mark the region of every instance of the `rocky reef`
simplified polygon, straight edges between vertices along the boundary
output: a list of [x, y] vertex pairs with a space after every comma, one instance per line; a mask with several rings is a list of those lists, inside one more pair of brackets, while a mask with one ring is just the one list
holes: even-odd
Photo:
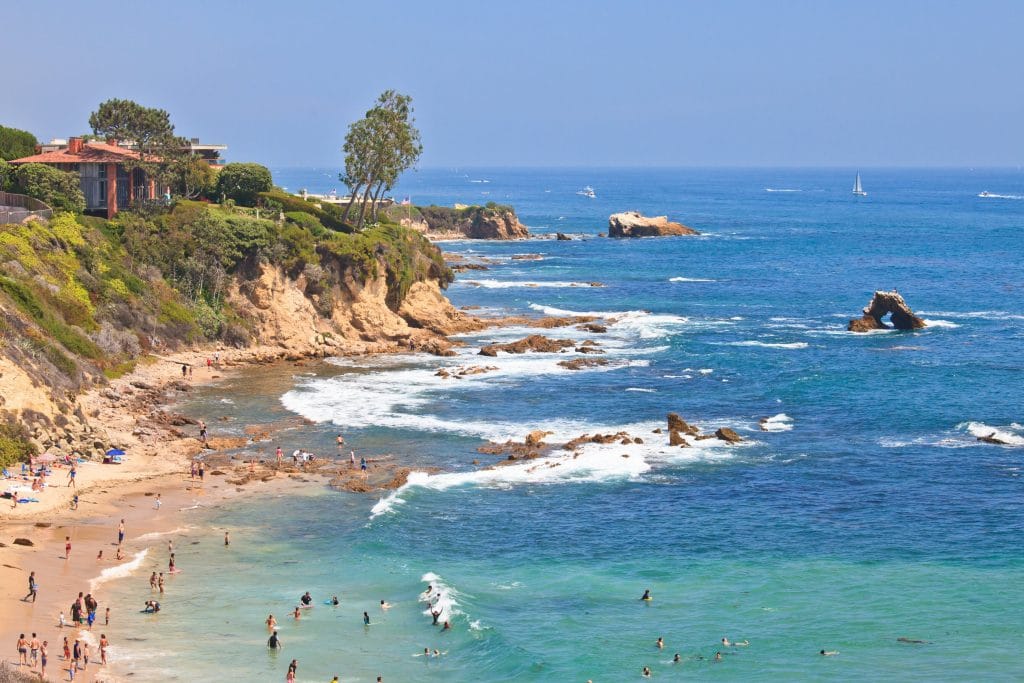
[[[862, 318], [851, 319], [848, 324], [848, 331], [857, 332], [864, 332], [887, 329], [912, 330], [926, 327], [925, 321], [915, 315], [903, 298], [897, 291], [875, 291], [871, 301], [863, 310]], [[882, 321], [886, 315], [890, 315], [891, 326]]]
[[484, 206], [467, 206], [457, 205], [453, 208], [437, 206], [407, 207], [393, 208], [393, 218], [406, 226], [418, 231], [431, 239], [473, 239], [506, 240], [529, 238], [530, 234], [526, 226], [522, 224], [511, 206], [490, 203]]
[[648, 217], [634, 211], [612, 214], [609, 218], [609, 227], [608, 236], [613, 238], [694, 235], [700, 234], [697, 230], [676, 222], [669, 221], [667, 216]]

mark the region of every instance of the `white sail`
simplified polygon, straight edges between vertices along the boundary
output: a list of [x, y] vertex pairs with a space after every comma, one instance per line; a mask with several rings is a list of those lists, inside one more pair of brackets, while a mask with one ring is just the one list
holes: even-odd
[[862, 188], [860, 173], [857, 173], [855, 179], [853, 190], [852, 189], [853, 194], [861, 196], [866, 196], [867, 194]]

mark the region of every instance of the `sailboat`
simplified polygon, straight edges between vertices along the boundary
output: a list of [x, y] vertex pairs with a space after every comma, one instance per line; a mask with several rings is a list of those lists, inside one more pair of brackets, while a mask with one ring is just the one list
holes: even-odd
[[867, 196], [867, 192], [863, 190], [861, 182], [861, 178], [859, 172], [856, 175], [855, 181], [852, 192], [854, 195], [861, 196]]

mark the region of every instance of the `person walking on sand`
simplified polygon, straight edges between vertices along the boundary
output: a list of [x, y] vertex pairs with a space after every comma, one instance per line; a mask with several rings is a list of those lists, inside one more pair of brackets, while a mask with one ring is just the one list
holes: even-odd
[[77, 511], [79, 504], [79, 497], [77, 493], [73, 496], [71, 504], [70, 509]]
[[105, 621], [104, 625], [109, 625], [110, 615], [110, 609], [108, 606], [105, 610]]
[[65, 540], [65, 559], [68, 560], [70, 556], [71, 548], [71, 544], [70, 537], [66, 535]]
[[24, 665], [28, 665], [28, 643], [23, 632], [18, 638], [16, 646], [19, 657], [18, 666]]
[[123, 543], [125, 535], [125, 519], [122, 518], [118, 526], [118, 543], [119, 545]]
[[186, 378], [188, 373], [188, 367], [186, 364], [182, 364], [181, 367], [182, 378]]
[[69, 482], [67, 487], [73, 487], [77, 489], [76, 482], [77, 466], [73, 461], [72, 463], [68, 475]]
[[29, 645], [30, 649], [30, 660], [33, 667], [37, 665], [38, 661], [38, 655], [40, 646], [40, 642], [36, 633], [33, 632]]
[[46, 668], [48, 661], [48, 641], [44, 640], [40, 648], [40, 681], [45, 680], [46, 676]]
[[275, 455], [278, 469], [280, 468], [283, 462], [283, 450], [279, 444], [275, 451]]
[[[198, 465], [198, 474], [201, 482], [204, 480], [205, 468], [205, 463], [201, 460]], [[204, 439], [205, 441], [205, 436]]]
[[207, 442], [207, 428], [206, 424], [203, 420], [199, 420], [198, 422], [200, 439], [205, 443]]
[[35, 578], [35, 572], [31, 571], [28, 580], [28, 594], [23, 598], [22, 602], [27, 602], [31, 597], [31, 602], [35, 603], [37, 595], [38, 585]]

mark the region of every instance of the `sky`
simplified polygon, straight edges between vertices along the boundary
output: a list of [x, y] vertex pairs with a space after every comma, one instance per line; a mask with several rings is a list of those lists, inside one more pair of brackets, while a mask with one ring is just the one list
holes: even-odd
[[2, 0], [5, 63], [0, 124], [31, 130], [40, 140], [87, 132], [88, 114], [107, 98], [124, 98], [168, 110], [179, 134], [228, 145], [227, 159], [278, 166], [342, 166], [341, 146], [348, 124], [362, 116], [380, 92], [391, 87], [412, 96], [424, 147], [420, 167], [825, 166], [1017, 166], [1024, 163], [1024, 2], [862, 1], [557, 1], [508, 0], [393, 2], [174, 0], [167, 2]]

